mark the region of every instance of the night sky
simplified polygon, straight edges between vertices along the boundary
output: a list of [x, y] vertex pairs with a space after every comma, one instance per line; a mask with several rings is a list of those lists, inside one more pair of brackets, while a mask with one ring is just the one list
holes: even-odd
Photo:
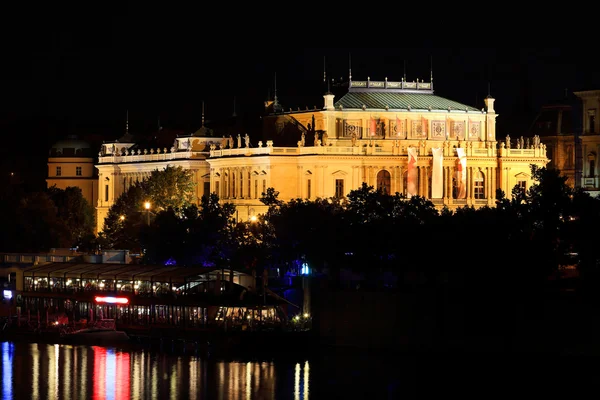
[[[312, 30], [307, 35], [315, 39], [301, 41], [255, 27], [223, 24], [216, 28], [203, 25], [210, 16], [153, 9], [132, 13], [131, 9], [74, 10], [64, 5], [64, 9], [38, 9], [36, 13], [27, 13], [25, 6], [6, 17], [2, 26], [4, 62], [0, 66], [0, 127], [5, 143], [1, 149], [2, 174], [16, 173], [32, 187], [45, 186], [46, 159], [50, 145], [72, 133], [111, 141], [123, 135], [127, 109], [130, 132], [146, 135], [156, 131], [159, 120], [162, 127], [189, 133], [200, 128], [203, 102], [207, 122], [230, 117], [235, 109], [237, 115], [251, 122], [258, 119], [268, 95], [273, 95], [275, 76], [279, 101], [286, 108], [323, 106], [323, 71], [336, 82], [347, 80], [350, 57], [353, 80], [400, 80], [406, 71], [407, 80], [428, 79], [433, 66], [434, 90], [437, 95], [480, 108], [489, 91], [496, 100], [499, 136], [516, 136], [528, 127], [542, 104], [562, 99], [567, 91], [600, 89], [600, 75], [584, 57], [585, 53], [575, 48], [441, 47], [437, 44], [410, 42], [412, 47], [301, 47], [302, 43], [322, 43], [320, 30]], [[332, 89], [339, 96], [345, 92], [334, 85]], [[350, 44], [353, 40], [343, 40], [340, 44]]]

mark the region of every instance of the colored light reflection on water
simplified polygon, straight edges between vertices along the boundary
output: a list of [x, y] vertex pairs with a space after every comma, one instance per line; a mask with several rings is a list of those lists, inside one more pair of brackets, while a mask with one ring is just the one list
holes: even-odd
[[2, 349], [2, 399], [10, 399], [14, 398], [12, 389], [13, 383], [13, 377], [12, 373], [13, 369], [13, 353], [14, 345], [11, 343], [3, 342], [1, 347]]
[[94, 361], [93, 394], [92, 399], [102, 400], [100, 399], [121, 400], [130, 399], [130, 357], [128, 352], [117, 352], [114, 348], [93, 347]]
[[2, 399], [28, 398], [33, 399], [77, 399], [82, 398], [98, 400], [153, 399], [278, 399], [282, 398], [297, 399], [308, 399], [309, 375], [309, 361], [277, 363], [273, 361], [229, 361], [206, 358], [190, 354], [172, 354], [150, 349], [123, 350], [109, 347], [36, 344], [1, 342], [2, 352]]

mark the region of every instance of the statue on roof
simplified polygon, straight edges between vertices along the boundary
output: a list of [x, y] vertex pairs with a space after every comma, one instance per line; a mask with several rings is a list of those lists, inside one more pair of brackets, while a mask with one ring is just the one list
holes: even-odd
[[248, 134], [246, 133], [244, 137], [245, 145], [246, 148], [250, 147], [250, 139]]
[[241, 136], [239, 133], [237, 136], [237, 148], [241, 148]]

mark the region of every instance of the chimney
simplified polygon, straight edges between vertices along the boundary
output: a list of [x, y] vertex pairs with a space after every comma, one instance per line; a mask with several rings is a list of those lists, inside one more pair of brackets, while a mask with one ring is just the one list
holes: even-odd
[[323, 96], [324, 98], [324, 110], [334, 110], [334, 95], [330, 93], [328, 93]]

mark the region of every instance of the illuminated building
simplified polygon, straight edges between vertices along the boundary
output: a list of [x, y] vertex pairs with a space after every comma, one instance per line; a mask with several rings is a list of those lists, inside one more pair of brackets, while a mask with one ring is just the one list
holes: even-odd
[[573, 187], [579, 187], [593, 196], [600, 194], [600, 175], [598, 169], [598, 156], [600, 149], [600, 122], [597, 116], [600, 111], [600, 91], [596, 90], [574, 92], [576, 99], [571, 99], [566, 96], [560, 101], [543, 106], [528, 132], [529, 136], [538, 135], [547, 147], [547, 155], [550, 160], [548, 166], [558, 169], [567, 179], [567, 183]]
[[103, 144], [97, 164], [99, 178], [98, 185], [97, 219], [99, 231], [110, 207], [130, 185], [145, 178], [155, 169], [163, 169], [168, 165], [193, 169], [198, 198], [213, 191], [222, 201], [236, 204], [237, 218], [246, 220], [267, 209], [260, 201], [262, 193], [271, 187], [278, 191], [280, 200], [343, 197], [364, 183], [391, 194], [398, 192], [407, 196], [419, 195], [430, 199], [439, 208], [495, 206], [496, 188], [509, 195], [516, 184], [526, 190], [532, 183], [530, 164], [545, 166], [547, 162], [545, 145], [534, 138], [526, 143], [518, 138], [496, 140], [496, 124], [495, 99], [489, 96], [485, 99], [485, 109], [478, 109], [433, 94], [433, 82], [350, 80], [348, 92], [338, 100], [328, 91], [324, 96], [324, 105], [318, 108], [284, 112], [275, 94], [274, 99], [265, 103], [268, 114], [264, 119], [263, 140], [257, 141], [240, 132], [232, 137], [208, 137], [199, 132], [190, 135], [177, 137], [170, 148], [142, 149], [126, 139]]
[[72, 135], [63, 140], [56, 142], [51, 148], [49, 152], [48, 164], [48, 178], [46, 179], [47, 187], [55, 186], [60, 189], [65, 189], [68, 187], [80, 187], [83, 196], [93, 208], [96, 206], [98, 198], [98, 181], [94, 164], [95, 158], [90, 143], [80, 139], [76, 136]]

